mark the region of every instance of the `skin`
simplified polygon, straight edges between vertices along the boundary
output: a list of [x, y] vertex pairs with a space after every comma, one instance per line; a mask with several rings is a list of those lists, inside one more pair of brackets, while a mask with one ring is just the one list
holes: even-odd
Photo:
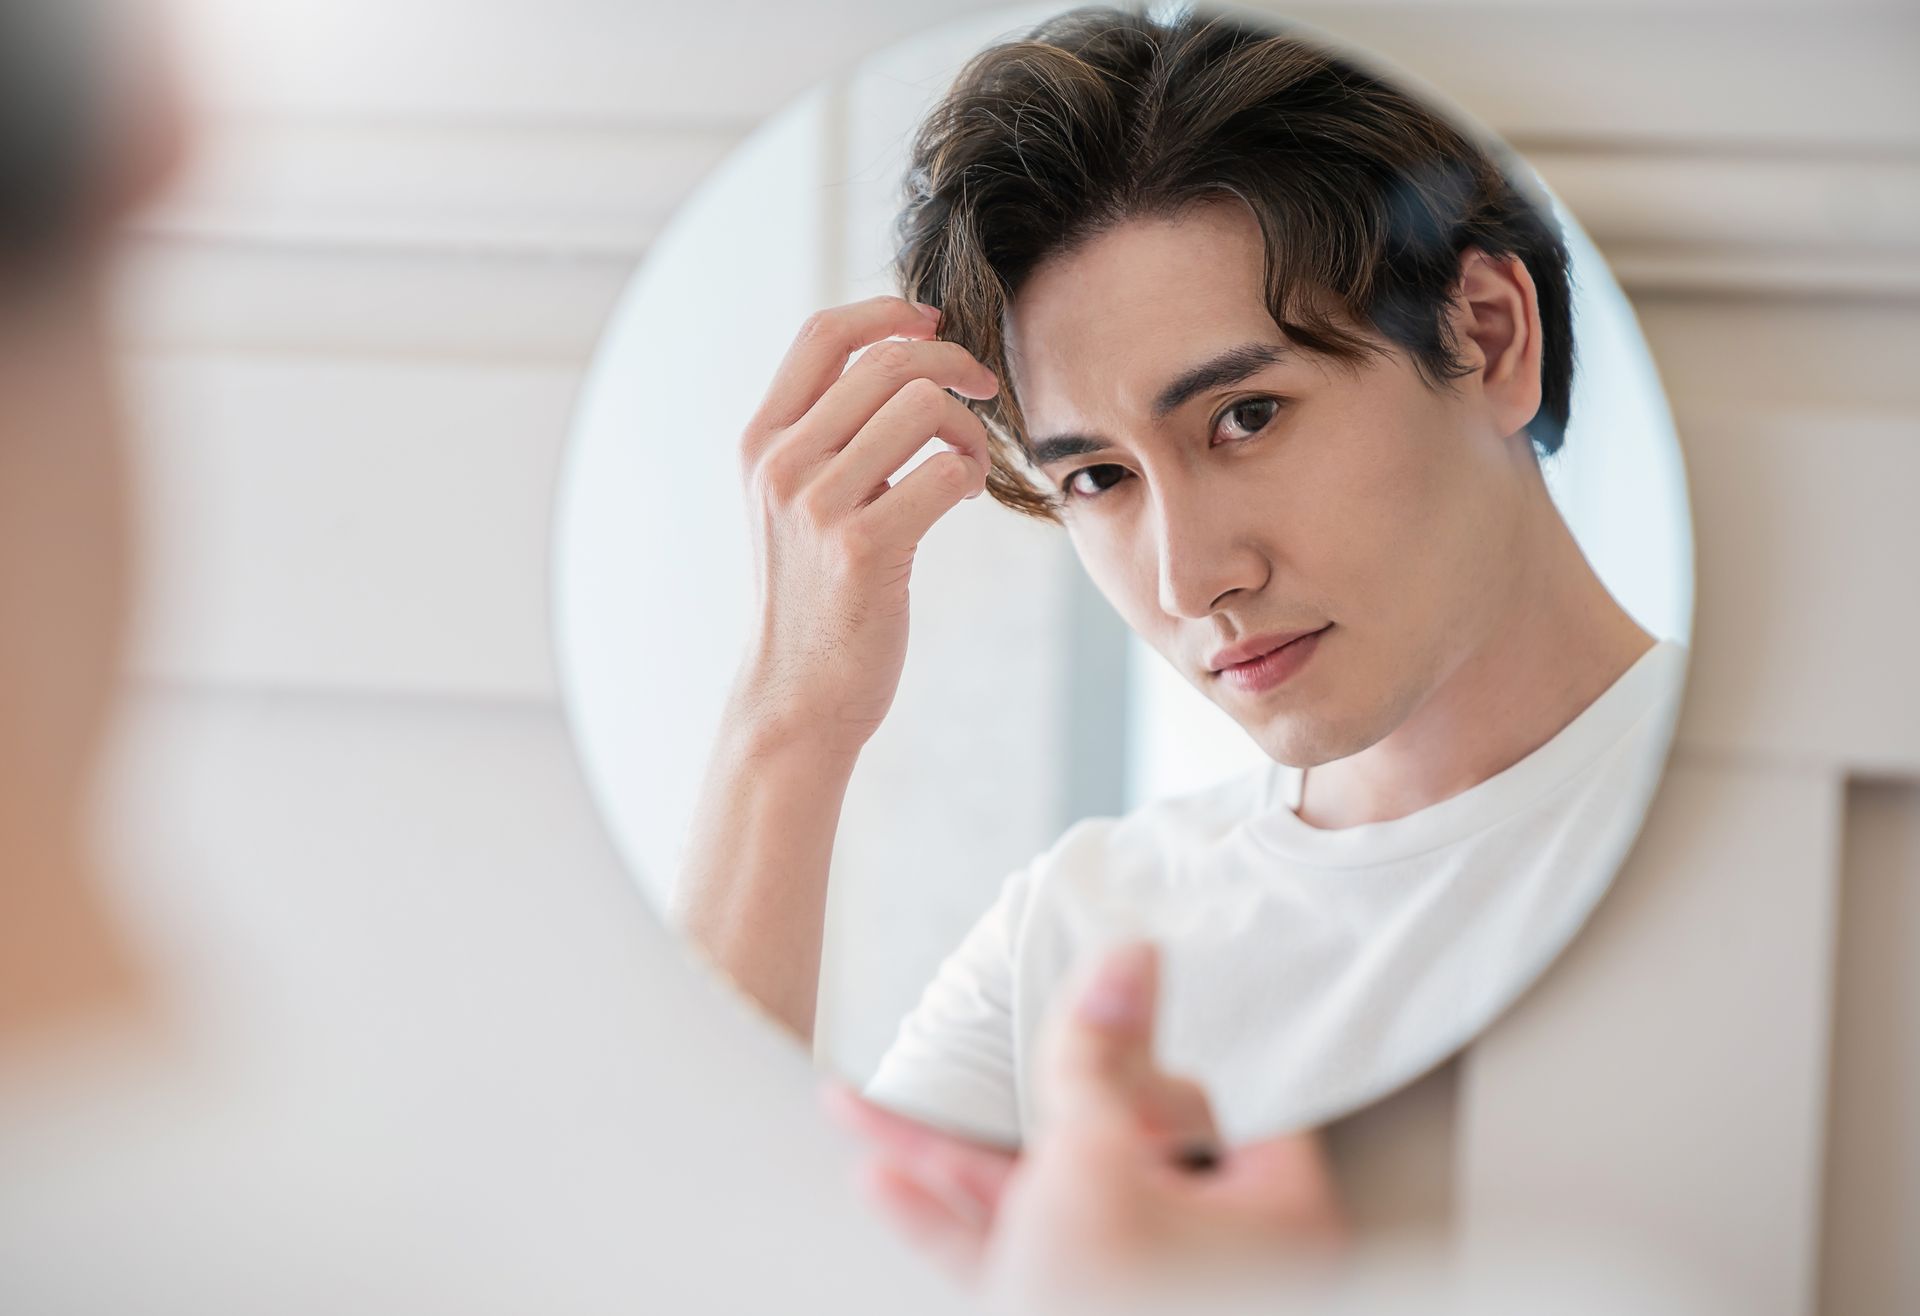
[[[153, 1027], [147, 987], [101, 900], [86, 838], [86, 802], [116, 697], [133, 581], [125, 440], [108, 325], [109, 232], [105, 227], [56, 270], [0, 304], [0, 597], [0, 856], [0, 1054], [14, 1054], [95, 1018]], [[839, 1109], [876, 1139], [868, 1179], [926, 1245], [966, 1268], [997, 1300], [1019, 1309], [1058, 1310], [1061, 1298], [1184, 1277], [1338, 1239], [1342, 1227], [1316, 1139], [1295, 1136], [1225, 1154], [1204, 1174], [1180, 1164], [1181, 1149], [1219, 1143], [1204, 1092], [1154, 1066], [1151, 1035], [1158, 963], [1150, 947], [1128, 947], [1103, 967], [1048, 1046], [1047, 1117], [1026, 1158], [940, 1136], [842, 1092]], [[741, 684], [765, 715], [745, 741], [775, 758], [853, 724], [844, 716], [813, 722], [818, 698], [768, 702], [769, 691], [792, 693], [749, 664]], [[911, 545], [938, 514], [977, 488], [978, 460], [966, 456], [920, 480], [917, 502], [899, 499], [903, 526], [877, 528]], [[840, 623], [905, 649], [904, 582], [881, 534], [839, 564], [898, 581], [897, 605], [856, 609]], [[148, 142], [99, 214], [113, 222], [169, 177], [183, 143], [171, 136]], [[949, 345], [927, 345], [862, 385], [868, 398], [898, 397], [897, 372], [927, 364], [990, 392], [991, 376]], [[765, 657], [814, 638], [791, 614], [769, 610]], [[900, 321], [897, 305], [867, 306], [864, 333]], [[819, 556], [779, 563], [802, 581], [824, 569]], [[893, 422], [911, 433], [932, 395], [922, 397]], [[809, 351], [820, 377], [837, 371], [830, 345]], [[849, 697], [875, 720], [885, 712], [857, 684]], [[948, 417], [963, 440], [985, 441], [968, 418]], [[873, 490], [842, 505], [840, 515], [878, 499]], [[812, 763], [852, 761], [843, 751]]]
[[[1099, 448], [1042, 465], [1066, 501], [1065, 526], [1088, 574], [1128, 624], [1278, 761], [1308, 769], [1299, 816], [1314, 827], [1341, 828], [1402, 817], [1471, 788], [1540, 748], [1655, 642], [1606, 592], [1554, 507], [1524, 427], [1539, 408], [1541, 341], [1537, 295], [1524, 264], [1467, 250], [1447, 319], [1466, 374], [1435, 388], [1395, 346], [1353, 365], [1294, 350], [1235, 383], [1202, 390], [1165, 416], [1152, 403], [1170, 379], [1230, 348], [1289, 345], [1262, 301], [1260, 230], [1239, 201], [1197, 205], [1174, 219], [1134, 219], [1042, 264], [1013, 299], [1006, 322], [1011, 381], [1036, 444], [1065, 432], [1094, 438]], [[984, 483], [985, 432], [954, 394], [991, 397], [1001, 383], [909, 302], [882, 297], [819, 313], [802, 330], [741, 443], [742, 475], [755, 533], [762, 625], [741, 667], [697, 809], [675, 914], [692, 939], [752, 997], [804, 1038], [812, 1034], [828, 861], [846, 786], [859, 753], [890, 708], [905, 658], [912, 559], [927, 528]], [[1218, 650], [1261, 634], [1322, 629], [1307, 665], [1279, 687], [1253, 694], [1211, 670]], [[886, 479], [933, 433], [949, 446], [890, 489]]]
[[0, 309], [0, 498], [0, 779], [0, 850], [6, 869], [0, 884], [0, 1041], [54, 1029], [81, 1015], [123, 1011], [137, 994], [137, 975], [100, 906], [84, 838], [86, 793], [105, 727], [122, 638], [126, 597], [126, 532], [121, 451], [100, 332], [96, 290], [89, 275], [75, 271]]
[[[129, 567], [123, 444], [94, 268], [49, 287], [46, 300], [0, 308], [0, 375], [9, 403], [0, 416], [0, 609], [0, 706], [11, 734], [0, 738], [0, 852], [8, 861], [0, 891], [0, 1056], [101, 1017], [153, 1026], [146, 988], [98, 896], [82, 820], [86, 791], [110, 708], [125, 628]], [[1338, 1240], [1343, 1228], [1317, 1144], [1312, 1138], [1283, 1138], [1226, 1156], [1212, 1174], [1182, 1169], [1174, 1153], [1197, 1142], [1218, 1143], [1204, 1093], [1152, 1065], [1152, 1012], [1158, 972], [1151, 948], [1134, 947], [1106, 965], [1049, 1047], [1049, 1125], [1024, 1163], [1005, 1152], [943, 1138], [841, 1091], [838, 1111], [874, 1140], [868, 1181], [919, 1241], [1012, 1309], [1058, 1311], [1060, 1301], [1125, 1286], [1177, 1283], [1200, 1268], [1266, 1263], [1273, 1255]]]
[[[816, 313], [803, 325], [740, 442], [739, 457], [755, 551], [760, 624], [736, 675], [697, 805], [672, 915], [690, 939], [755, 1002], [804, 1039], [813, 1032], [829, 860], [840, 811], [857, 756], [891, 707], [906, 655], [910, 575], [920, 539], [939, 517], [984, 488], [988, 438], [981, 422], [953, 393], [989, 398], [1000, 386], [990, 371], [957, 344], [935, 341], [938, 317], [900, 298], [881, 297]], [[889, 488], [888, 477], [926, 443], [936, 433], [953, 450], [933, 455]]]
[[1289, 1134], [1229, 1149], [1222, 1147], [1207, 1097], [1198, 1085], [1164, 1071], [1153, 1056], [1160, 955], [1151, 943], [1118, 946], [1101, 960], [1051, 1019], [1038, 1088], [1039, 1114], [1031, 1151], [1021, 1156], [940, 1134], [867, 1101], [844, 1084], [826, 1088], [828, 1110], [871, 1147], [862, 1182], [873, 1199], [926, 1251], [963, 1283], [1011, 1309], [1059, 1312], [1068, 1304], [1128, 1297], [1161, 1311], [1149, 1298], [1177, 1298], [1190, 1311], [1199, 1292], [1247, 1293], [1290, 1278], [1290, 1269], [1343, 1256], [1351, 1237], [1320, 1139], [1312, 1133]]
[[[1225, 704], [1276, 757], [1317, 764], [1364, 760], [1371, 772], [1315, 774], [1315, 804], [1385, 797], [1396, 782], [1430, 790], [1512, 749], [1483, 734], [1451, 752], [1475, 706], [1546, 725], [1533, 697], [1491, 700], [1501, 670], [1466, 640], [1544, 643], [1519, 609], [1541, 604], [1621, 634], [1550, 531], [1512, 437], [1539, 331], [1524, 273], [1470, 267], [1464, 323], [1483, 355], [1465, 402], [1434, 403], [1390, 368], [1370, 381], [1287, 365], [1289, 391], [1341, 451], [1215, 459], [1184, 425], [1201, 400], [1164, 426], [1141, 424], [1135, 374], [1257, 323], [1245, 299], [1247, 247], [1227, 218], [1194, 231], [1133, 225], [1048, 268], [1017, 304], [1028, 415], [1108, 427], [1113, 465], [1132, 465], [1137, 487], [1069, 526], [1088, 569], [1136, 629], [1191, 675], [1212, 644], [1268, 627], [1335, 622], [1313, 684], [1295, 682], [1285, 700]], [[920, 537], [984, 480], [985, 432], [947, 390], [989, 397], [1000, 382], [962, 350], [933, 341], [937, 318], [885, 297], [815, 317], [799, 337], [741, 445], [742, 471], [754, 509], [763, 619], [710, 771], [687, 913], [697, 937], [734, 955], [807, 943], [798, 971], [757, 999], [809, 1030], [824, 871], [847, 773], [890, 705], [906, 650], [908, 577]], [[0, 769], [0, 1052], [94, 1014], [138, 1012], [145, 993], [96, 893], [84, 833], [85, 802], [123, 648], [130, 564], [123, 446], [102, 296], [107, 251], [84, 242], [58, 276], [0, 307]], [[1024, 1158], [938, 1133], [839, 1091], [836, 1107], [874, 1146], [868, 1181], [904, 1226], [1016, 1306], [1058, 1311], [1062, 1297], [1177, 1282], [1339, 1245], [1345, 1230], [1318, 1139], [1307, 1133], [1224, 1150], [1202, 1090], [1157, 1068], [1152, 1052], [1158, 962], [1150, 947], [1128, 947], [1103, 963], [1048, 1040], [1041, 1121]], [[95, 213], [104, 231], [170, 177], [183, 145], [176, 102], [145, 103], [151, 134], [108, 177]], [[953, 448], [889, 489], [887, 478], [931, 431]], [[1098, 326], [1130, 306], [1146, 329], [1130, 337]], [[1452, 460], [1415, 446], [1421, 436], [1459, 442]], [[852, 352], [885, 339], [895, 343], [841, 375]], [[1214, 1152], [1204, 1170], [1179, 1160], [1196, 1143]], [[1432, 595], [1470, 569], [1477, 588]], [[1516, 566], [1509, 554], [1532, 547], [1544, 566]], [[1537, 703], [1590, 681], [1576, 672]], [[714, 873], [731, 863], [745, 879], [730, 886]]]
[[[1152, 398], [1182, 368], [1244, 343], [1286, 344], [1260, 296], [1261, 236], [1250, 210], [1233, 200], [1198, 207], [1176, 221], [1133, 221], [1041, 266], [1015, 300], [1007, 322], [1013, 384], [1035, 441], [1066, 432], [1104, 440], [1099, 451], [1048, 462], [1042, 469], [1066, 501], [1065, 525], [1090, 576], [1128, 625], [1280, 762], [1310, 769], [1302, 818], [1321, 828], [1398, 818], [1450, 797], [1520, 760], [1570, 721], [1654, 642], [1605, 591], [1555, 510], [1523, 427], [1540, 406], [1540, 331], [1536, 292], [1523, 263], [1466, 252], [1450, 322], [1470, 372], [1447, 390], [1432, 388], [1398, 348], [1356, 367], [1297, 351], [1237, 383], [1200, 392], [1166, 417], [1153, 414]], [[1254, 694], [1215, 674], [1208, 658], [1225, 646], [1260, 634], [1327, 627], [1307, 665], [1280, 686]]]
[[[1133, 219], [1041, 265], [1016, 294], [1006, 319], [1011, 381], [1035, 440], [1068, 432], [1098, 437], [1100, 448], [1043, 466], [1058, 490], [1095, 495], [1069, 502], [1065, 526], [1089, 575], [1128, 624], [1279, 761], [1309, 769], [1300, 816], [1312, 826], [1339, 828], [1405, 816], [1468, 789], [1538, 749], [1655, 642], [1604, 590], [1553, 505], [1524, 428], [1539, 407], [1541, 343], [1537, 294], [1524, 264], [1466, 250], [1447, 319], [1467, 372], [1437, 388], [1394, 346], [1355, 366], [1294, 351], [1234, 383], [1201, 391], [1165, 416], [1152, 403], [1171, 378], [1223, 351], [1250, 343], [1286, 345], [1262, 298], [1260, 234], [1250, 212], [1231, 200], [1194, 206], [1176, 218]], [[889, 709], [904, 658], [909, 576], [921, 534], [984, 481], [984, 436], [964, 408], [929, 385], [986, 398], [1000, 383], [974, 359], [930, 339], [938, 328], [907, 302], [884, 297], [819, 313], [803, 329], [741, 444], [742, 472], [755, 532], [763, 625], [742, 666], [697, 812], [677, 906], [688, 935], [754, 1000], [803, 1037], [811, 1037], [828, 864], [841, 802], [860, 748]], [[957, 1203], [989, 1223], [1016, 1163], [1006, 1152], [868, 1111], [882, 1199], [912, 1232], [929, 1200]], [[1310, 661], [1286, 684], [1256, 695], [1216, 678], [1209, 659], [1222, 647], [1263, 633], [1325, 627]], [[890, 491], [885, 480], [932, 432], [950, 446]], [[845, 372], [847, 358], [889, 337]]]
[[[109, 149], [94, 160], [87, 188], [61, 247], [0, 268], [0, 599], [0, 1054], [98, 1018], [132, 1028], [149, 1024], [151, 1004], [137, 965], [100, 895], [87, 834], [89, 796], [116, 699], [131, 596], [131, 538], [126, 445], [109, 324], [109, 291], [117, 227], [174, 179], [187, 151], [189, 128], [184, 99], [166, 60], [116, 64]], [[116, 15], [129, 35], [154, 16], [133, 3]]]

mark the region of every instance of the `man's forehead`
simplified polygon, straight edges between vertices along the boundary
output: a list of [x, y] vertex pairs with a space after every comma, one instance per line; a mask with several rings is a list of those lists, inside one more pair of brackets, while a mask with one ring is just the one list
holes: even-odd
[[1263, 368], [1300, 354], [1257, 297], [1230, 307], [1202, 299], [1180, 301], [1136, 317], [1063, 321], [1057, 329], [1037, 322], [1021, 323], [1003, 337], [1011, 384], [1030, 423], [1042, 412], [1100, 410], [1114, 406], [1130, 412], [1165, 410], [1167, 390], [1182, 377], [1212, 365]]
[[1035, 311], [1017, 309], [1003, 321], [1003, 338], [1010, 358], [1039, 365], [1090, 357], [1103, 360], [1119, 356], [1147, 356], [1196, 343], [1202, 351], [1211, 340], [1239, 341], [1256, 331], [1279, 332], [1258, 289], [1249, 286], [1224, 295], [1201, 288], [1171, 288], [1163, 295], [1148, 297], [1109, 296]]
[[1261, 265], [1197, 265], [1179, 268], [1144, 261], [1116, 264], [1104, 269], [1039, 273], [1010, 301], [1002, 326], [1010, 341], [1029, 351], [1044, 341], [1108, 351], [1134, 343], [1148, 344], [1156, 334], [1190, 336], [1219, 321], [1238, 322], [1241, 329], [1265, 316]]

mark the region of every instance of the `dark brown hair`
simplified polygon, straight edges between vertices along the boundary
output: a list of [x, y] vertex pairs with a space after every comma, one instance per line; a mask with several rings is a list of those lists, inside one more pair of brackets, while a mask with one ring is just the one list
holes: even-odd
[[88, 159], [97, 129], [94, 81], [87, 66], [91, 43], [97, 38], [99, 5], [62, 0], [0, 0], [0, 259], [39, 256], [66, 236], [80, 205]]
[[914, 135], [896, 237], [893, 273], [903, 295], [943, 308], [941, 336], [966, 346], [1004, 382], [994, 399], [970, 401], [994, 440], [987, 490], [1004, 506], [1057, 523], [1058, 496], [1027, 477], [1025, 428], [1008, 379], [1001, 316], [1038, 264], [1130, 219], [1175, 216], [1193, 203], [1237, 196], [1251, 208], [1264, 234], [1267, 302], [1277, 324], [1302, 348], [1354, 364], [1393, 344], [1404, 349], [1431, 387], [1464, 374], [1445, 316], [1466, 248], [1523, 260], [1535, 284], [1543, 336], [1542, 402], [1527, 431], [1541, 453], [1559, 449], [1568, 417], [1574, 367], [1568, 253], [1550, 210], [1482, 144], [1407, 93], [1292, 31], [1191, 9], [1165, 19], [1118, 7], [1085, 5], [974, 55]]

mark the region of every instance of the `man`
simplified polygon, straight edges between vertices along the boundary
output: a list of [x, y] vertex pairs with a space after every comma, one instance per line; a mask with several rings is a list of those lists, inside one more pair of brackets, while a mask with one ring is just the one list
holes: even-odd
[[[422, 1183], [400, 1151], [408, 1097], [368, 1110], [359, 1089], [332, 1070], [326, 1118], [183, 1034], [151, 966], [117, 923], [87, 844], [89, 799], [119, 676], [130, 572], [123, 441], [106, 303], [119, 222], [173, 174], [185, 141], [181, 105], [150, 59], [109, 66], [109, 48], [138, 52], [149, 35], [137, 7], [58, 0], [0, 0], [0, 332], [0, 838], [0, 1180], [0, 1309], [73, 1311], [608, 1310], [648, 1299], [623, 1282], [632, 1249], [553, 1255], [526, 1248], [519, 1215], [475, 1213], [473, 1183]], [[1214, 1175], [1177, 1163], [1173, 1142], [1210, 1134], [1196, 1109], [1179, 1129], [1142, 1120], [1185, 1092], [1151, 1067], [1152, 952], [1135, 947], [1109, 964], [1052, 1048], [1071, 1118], [1007, 1193], [1008, 1219], [1025, 1223], [995, 1254], [992, 1292], [1016, 1306], [1059, 1300], [1219, 1261], [1264, 1262], [1277, 1247], [1328, 1242], [1338, 1218], [1311, 1164], [1247, 1157], [1234, 1175]], [[492, 1184], [497, 1199], [540, 1196], [539, 1186]], [[1125, 1214], [1080, 1209], [1094, 1189]]]
[[[82, 840], [93, 764], [106, 729], [126, 621], [129, 543], [116, 383], [107, 353], [106, 278], [113, 224], [171, 174], [184, 137], [173, 98], [156, 93], [150, 66], [105, 73], [110, 38], [134, 38], [107, 5], [6, 2], [0, 9], [0, 306], [0, 863], [0, 1043], [99, 1016], [119, 1016], [138, 998], [132, 955], [107, 919]], [[111, 106], [101, 88], [108, 80], [122, 96]]]
[[[748, 992], [803, 1037], [812, 1029], [828, 862], [843, 792], [861, 748], [888, 711], [905, 654], [909, 571], [920, 536], [960, 499], [980, 494], [1064, 526], [1090, 576], [1130, 626], [1254, 737], [1272, 766], [1114, 819], [1085, 819], [1012, 877], [909, 1015], [867, 1092], [885, 1106], [1004, 1145], [1023, 1138], [1042, 1099], [1041, 1024], [1076, 964], [1117, 930], [1149, 928], [1169, 959], [1161, 1058], [1205, 1083], [1229, 1140], [1320, 1123], [1440, 1062], [1510, 1001], [1587, 914], [1637, 825], [1668, 740], [1686, 651], [1641, 629], [1594, 575], [1549, 497], [1539, 464], [1565, 437], [1574, 359], [1566, 251], [1551, 220], [1475, 142], [1405, 93], [1297, 38], [1220, 17], [1081, 9], [973, 59], [914, 141], [896, 270], [906, 295], [822, 311], [806, 324], [743, 437], [741, 456], [754, 516], [761, 616], [710, 766], [676, 905], [689, 934]], [[952, 448], [887, 482], [932, 434]], [[1002, 1153], [955, 1138], [960, 1162]]]

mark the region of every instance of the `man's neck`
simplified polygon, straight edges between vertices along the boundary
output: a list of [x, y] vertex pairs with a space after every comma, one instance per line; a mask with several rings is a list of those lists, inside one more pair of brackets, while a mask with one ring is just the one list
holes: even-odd
[[1537, 550], [1488, 639], [1446, 676], [1429, 698], [1386, 738], [1349, 757], [1307, 770], [1297, 816], [1317, 828], [1336, 829], [1403, 817], [1457, 795], [1520, 761], [1555, 736], [1657, 642], [1607, 592], [1550, 502], [1535, 515]]

